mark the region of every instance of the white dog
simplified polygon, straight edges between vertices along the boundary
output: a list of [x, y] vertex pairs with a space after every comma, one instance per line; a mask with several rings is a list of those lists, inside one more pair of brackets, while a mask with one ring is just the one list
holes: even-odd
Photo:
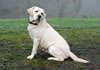
[[35, 54], [36, 56], [37, 50], [38, 48], [42, 48], [41, 49], [46, 51], [54, 57], [49, 57], [48, 60], [65, 61], [63, 60], [69, 57], [70, 57], [75, 61], [79, 62], [88, 63], [89, 61], [79, 58], [74, 54], [71, 52], [68, 44], [59, 33], [54, 30], [46, 21], [45, 17], [46, 17], [45, 11], [41, 8], [35, 6], [31, 8], [30, 8], [27, 10], [29, 14], [29, 21], [28, 30], [31, 38], [32, 38], [34, 45], [33, 43], [33, 47], [31, 55], [27, 57], [27, 59], [31, 59], [34, 58]]

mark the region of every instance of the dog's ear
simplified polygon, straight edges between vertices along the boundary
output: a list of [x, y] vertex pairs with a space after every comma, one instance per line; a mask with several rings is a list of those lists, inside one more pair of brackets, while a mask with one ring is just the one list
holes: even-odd
[[28, 14], [32, 16], [33, 11], [33, 7], [28, 9], [27, 10]]

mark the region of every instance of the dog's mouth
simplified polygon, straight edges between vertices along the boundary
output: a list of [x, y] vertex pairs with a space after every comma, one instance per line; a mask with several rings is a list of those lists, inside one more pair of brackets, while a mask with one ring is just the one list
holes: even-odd
[[33, 20], [31, 23], [29, 20], [29, 23], [34, 25], [38, 25], [38, 21], [37, 20]]

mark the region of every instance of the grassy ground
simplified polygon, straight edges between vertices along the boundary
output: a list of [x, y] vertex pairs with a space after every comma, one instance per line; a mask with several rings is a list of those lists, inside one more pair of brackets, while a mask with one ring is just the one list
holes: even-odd
[[69, 58], [70, 59], [67, 59], [63, 62], [52, 61], [48, 61], [47, 58], [52, 55], [50, 55], [40, 50], [38, 50], [38, 54], [36, 55], [34, 59], [30, 60], [28, 60], [25, 58], [29, 55], [30, 55], [32, 47], [32, 41], [29, 36], [27, 29], [27, 25], [28, 25], [27, 19], [0, 19], [0, 70], [100, 70], [100, 18], [50, 18], [46, 20], [63, 36], [68, 42], [71, 48], [71, 49], [77, 56], [88, 60], [91, 61], [91, 62], [87, 64], [79, 63], [75, 62]]

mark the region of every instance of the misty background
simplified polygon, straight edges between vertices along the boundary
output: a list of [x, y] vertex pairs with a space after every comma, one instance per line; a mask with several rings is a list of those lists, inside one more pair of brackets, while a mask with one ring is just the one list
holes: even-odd
[[38, 6], [44, 9], [45, 9], [47, 16], [48, 17], [99, 17], [100, 15], [100, 0], [0, 0], [0, 18], [26, 18], [27, 16], [27, 9], [33, 6]]

